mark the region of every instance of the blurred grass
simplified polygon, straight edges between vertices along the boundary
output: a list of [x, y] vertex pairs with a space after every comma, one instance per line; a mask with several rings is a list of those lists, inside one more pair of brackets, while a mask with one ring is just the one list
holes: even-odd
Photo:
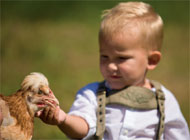
[[[100, 20], [101, 11], [112, 7], [119, 2], [115, 1], [106, 1], [102, 2], [98, 1], [38, 1], [1, 1], [1, 76], [0, 92], [6, 95], [9, 95], [17, 90], [20, 86], [20, 84], [24, 77], [31, 72], [36, 71], [44, 73], [49, 80], [50, 86], [59, 100], [60, 102], [61, 108], [68, 112], [74, 100], [77, 90], [90, 82], [103, 80], [99, 71], [98, 56], [98, 31]], [[158, 68], [148, 74], [148, 77], [160, 81], [169, 89], [173, 92], [179, 102], [183, 114], [188, 122], [190, 122], [189, 109], [189, 2], [169, 1], [147, 1], [158, 11], [165, 21], [165, 34], [164, 45], [162, 50], [163, 56]], [[65, 135], [57, 128], [43, 123], [39, 119], [35, 119], [34, 139], [66, 139]]]

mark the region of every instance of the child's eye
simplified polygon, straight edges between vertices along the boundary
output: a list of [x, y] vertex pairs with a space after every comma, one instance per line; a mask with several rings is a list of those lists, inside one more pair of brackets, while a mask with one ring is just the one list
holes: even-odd
[[120, 60], [126, 60], [128, 58], [124, 57], [119, 57]]
[[119, 57], [120, 60], [125, 60], [129, 59], [129, 57]]
[[118, 57], [118, 60], [121, 61], [125, 61], [131, 58], [132, 57]]
[[108, 56], [105, 55], [101, 55], [100, 58], [103, 59], [108, 59]]

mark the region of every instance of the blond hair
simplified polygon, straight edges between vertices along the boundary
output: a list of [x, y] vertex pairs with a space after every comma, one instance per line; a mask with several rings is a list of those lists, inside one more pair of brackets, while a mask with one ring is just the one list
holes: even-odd
[[127, 2], [125, 3], [120, 3], [111, 9], [109, 10], [105, 10], [102, 17], [103, 18], [101, 24], [99, 35], [99, 38], [109, 38], [113, 36], [116, 33], [124, 32], [125, 27], [131, 27], [131, 25], [137, 27], [137, 29], [140, 29], [141, 35], [143, 37], [143, 41], [145, 41], [145, 46], [147, 49], [156, 50], [160, 50], [162, 45], [163, 35], [163, 22], [161, 18], [154, 10], [150, 5], [142, 2]]

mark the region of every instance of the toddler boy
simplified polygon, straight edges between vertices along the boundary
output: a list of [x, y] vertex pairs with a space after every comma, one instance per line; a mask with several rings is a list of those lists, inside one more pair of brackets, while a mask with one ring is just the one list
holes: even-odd
[[104, 13], [99, 33], [100, 69], [105, 81], [91, 83], [79, 90], [75, 100], [69, 113], [66, 113], [58, 107], [56, 109], [49, 107], [46, 108], [39, 117], [48, 124], [57, 125], [69, 138], [84, 139], [126, 140], [129, 139], [142, 140], [155, 139], [178, 140], [189, 140], [189, 132], [187, 124], [181, 112], [178, 104], [173, 94], [162, 85], [157, 82], [147, 79], [146, 75], [149, 70], [155, 69], [161, 58], [161, 48], [163, 37], [163, 23], [161, 17], [156, 13], [150, 5], [142, 2], [128, 2], [124, 3], [121, 3]]

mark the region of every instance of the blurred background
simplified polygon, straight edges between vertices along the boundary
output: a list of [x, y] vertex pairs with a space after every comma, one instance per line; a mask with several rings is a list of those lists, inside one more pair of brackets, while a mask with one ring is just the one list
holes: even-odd
[[[50, 86], [57, 98], [59, 99], [61, 108], [68, 112], [75, 98], [76, 92], [82, 87], [91, 82], [103, 80], [99, 71], [98, 40], [98, 32], [101, 19], [101, 14], [103, 10], [111, 8], [120, 1], [44, 1], [25, 1], [1, 1], [1, 42], [0, 55], [1, 66], [0, 80], [0, 92], [8, 96], [20, 88], [20, 84], [25, 76], [31, 72], [40, 72], [46, 75], [49, 80]], [[183, 114], [188, 122], [190, 117], [189, 113], [190, 109], [189, 100], [189, 29], [189, 1], [145, 1], [153, 6], [156, 11], [160, 14], [164, 21], [165, 25], [165, 34], [163, 47], [162, 51], [163, 55], [160, 63], [154, 71], [149, 72], [148, 76], [152, 79], [160, 81], [169, 89], [173, 92], [179, 103]], [[35, 119], [34, 140], [47, 139], [66, 139], [65, 135], [55, 126], [51, 126], [43, 123], [38, 119]]]

